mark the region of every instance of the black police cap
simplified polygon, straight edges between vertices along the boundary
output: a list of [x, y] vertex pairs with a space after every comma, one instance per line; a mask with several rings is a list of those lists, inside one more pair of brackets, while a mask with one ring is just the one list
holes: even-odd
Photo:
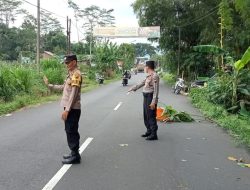
[[72, 55], [66, 55], [64, 58], [64, 63], [67, 63], [71, 61], [76, 60], [77, 62], [77, 56], [74, 54], [70, 54]]
[[146, 66], [147, 66], [152, 69], [156, 68], [155, 67], [155, 61], [146, 61]]

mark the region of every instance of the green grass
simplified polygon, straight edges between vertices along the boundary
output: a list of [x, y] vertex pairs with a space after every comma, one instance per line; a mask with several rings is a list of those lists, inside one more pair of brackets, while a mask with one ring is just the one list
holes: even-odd
[[51, 101], [59, 100], [60, 96], [56, 94], [54, 94], [49, 96], [43, 97], [39, 97], [30, 95], [18, 96], [13, 101], [9, 102], [0, 102], [0, 116], [15, 111], [24, 107], [40, 104], [45, 103]]
[[[37, 105], [52, 101], [60, 100], [61, 96], [61, 94], [53, 94], [46, 96], [39, 96], [35, 93], [37, 95], [27, 95], [29, 94], [17, 96], [11, 101], [9, 102], [0, 101], [0, 116], [5, 114], [10, 113], [25, 107]], [[82, 90], [82, 93], [85, 93], [93, 90], [99, 87], [101, 85], [98, 85], [95, 81], [86, 79], [86, 80], [82, 81], [84, 82], [84, 84], [81, 90]], [[104, 85], [109, 84], [121, 78], [117, 78], [106, 80], [104, 81]]]
[[207, 95], [206, 89], [192, 89], [190, 95], [193, 105], [200, 109], [203, 114], [214, 121], [220, 126], [229, 132], [229, 134], [233, 136], [236, 140], [237, 143], [246, 145], [249, 149], [250, 147], [250, 118], [240, 116], [236, 114], [232, 114], [228, 113], [224, 107], [211, 103], [208, 98]]

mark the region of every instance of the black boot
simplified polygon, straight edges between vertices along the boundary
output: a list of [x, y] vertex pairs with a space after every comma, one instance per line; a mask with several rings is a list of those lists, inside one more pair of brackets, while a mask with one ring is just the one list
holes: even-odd
[[151, 135], [146, 138], [146, 140], [150, 141], [157, 140], [158, 140], [158, 138], [157, 133], [152, 133]]
[[[71, 151], [71, 153], [63, 155], [63, 159], [69, 159], [71, 157], [73, 156], [71, 155], [78, 154], [73, 151]], [[76, 152], [78, 152], [77, 150]]]
[[151, 135], [151, 133], [150, 132], [146, 132], [146, 133], [141, 135], [141, 137], [147, 137]]
[[63, 155], [63, 159], [69, 159], [72, 155], [70, 154], [72, 153]]
[[69, 157], [66, 157], [67, 156], [66, 154], [64, 159], [62, 162], [64, 164], [79, 164], [81, 161], [81, 157], [79, 153], [77, 152], [72, 153], [74, 152], [72, 152]]

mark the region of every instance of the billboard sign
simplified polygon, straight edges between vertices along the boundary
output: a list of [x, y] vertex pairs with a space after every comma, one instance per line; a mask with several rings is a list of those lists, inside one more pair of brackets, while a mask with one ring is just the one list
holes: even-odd
[[152, 27], [102, 27], [94, 28], [94, 36], [99, 37], [109, 37], [126, 38], [134, 37], [149, 38], [160, 38], [160, 26], [154, 26]]

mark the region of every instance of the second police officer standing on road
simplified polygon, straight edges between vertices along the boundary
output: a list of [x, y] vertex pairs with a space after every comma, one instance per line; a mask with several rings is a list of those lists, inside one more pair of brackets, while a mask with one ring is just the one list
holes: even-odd
[[81, 159], [79, 152], [79, 144], [80, 136], [78, 131], [79, 125], [79, 121], [81, 113], [81, 89], [82, 79], [80, 70], [77, 67], [77, 59], [76, 55], [69, 55], [65, 57], [64, 62], [66, 65], [68, 70], [68, 74], [64, 84], [62, 85], [57, 85], [49, 84], [47, 77], [45, 75], [44, 80], [45, 84], [47, 85], [49, 89], [54, 90], [63, 91], [63, 94], [61, 102], [62, 108], [63, 106], [62, 120], [64, 120], [67, 139], [68, 145], [71, 151], [70, 155], [64, 155], [62, 163], [65, 164], [75, 164], [80, 163]]
[[143, 137], [147, 137], [146, 140], [158, 140], [157, 132], [158, 128], [156, 117], [157, 105], [158, 101], [159, 89], [159, 77], [155, 71], [155, 62], [153, 61], [148, 61], [146, 62], [145, 73], [147, 73], [148, 74], [145, 80], [144, 80], [139, 84], [133, 87], [129, 90], [129, 92], [138, 90], [139, 88], [143, 87], [143, 93], [144, 101], [143, 105], [144, 117], [144, 123], [147, 129], [146, 133], [141, 136]]

